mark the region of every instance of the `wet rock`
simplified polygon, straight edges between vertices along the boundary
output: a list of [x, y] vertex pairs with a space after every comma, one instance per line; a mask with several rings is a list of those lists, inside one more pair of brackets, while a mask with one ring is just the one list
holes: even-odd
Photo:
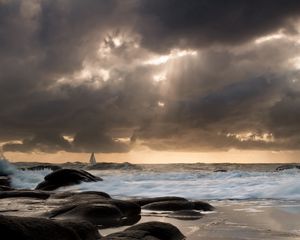
[[129, 226], [133, 225], [137, 223], [141, 220], [141, 215], [131, 215], [133, 216], [128, 216], [124, 218], [122, 218], [119, 224], [119, 226]]
[[25, 171], [26, 170], [37, 171], [42, 170], [49, 169], [53, 171], [55, 171], [61, 169], [61, 167], [56, 165], [48, 164], [43, 164], [45, 165], [40, 165], [29, 167], [24, 167], [20, 169]]
[[218, 169], [214, 170], [214, 172], [227, 172], [227, 170], [225, 169]]
[[150, 235], [149, 232], [145, 231], [137, 230], [126, 230], [128, 231], [119, 232], [111, 234], [103, 238], [100, 239], [102, 240], [160, 240], [160, 239]]
[[45, 177], [45, 181], [44, 181], [37, 185], [36, 189], [42, 190], [46, 190], [51, 191], [63, 186], [67, 186], [74, 185], [78, 184], [82, 182], [93, 182], [102, 181], [102, 179], [82, 170], [70, 169], [60, 169], [49, 174]]
[[182, 220], [195, 220], [199, 219], [203, 217], [203, 213], [202, 215], [200, 212], [193, 210], [181, 210], [179, 211], [175, 211], [169, 214], [168, 217], [174, 218]]
[[69, 220], [79, 219], [90, 222], [96, 225], [100, 225], [105, 227], [114, 226], [118, 226], [120, 223], [123, 216], [120, 210], [116, 206], [109, 204], [82, 204], [78, 205], [71, 205], [62, 207], [55, 210], [49, 213], [49, 217], [51, 218]]
[[50, 193], [42, 191], [32, 190], [13, 190], [11, 191], [6, 191], [0, 192], [0, 199], [7, 198], [32, 198], [41, 199], [45, 199], [49, 198], [50, 194]]
[[193, 209], [203, 211], [213, 211], [216, 209], [213, 206], [208, 203], [201, 201], [196, 201], [192, 202], [194, 206]]
[[6, 176], [0, 176], [0, 185], [3, 186], [10, 187], [10, 177]]
[[[44, 216], [54, 218], [73, 218], [73, 216], [78, 216], [85, 217], [82, 219], [96, 223], [105, 227], [108, 226], [119, 226], [133, 224], [140, 220], [141, 207], [138, 205], [129, 201], [106, 198], [101, 195], [93, 193], [89, 193], [83, 194], [78, 194], [72, 195], [68, 198], [64, 198], [67, 200], [67, 205], [60, 207], [49, 212]], [[95, 207], [97, 210], [91, 218], [89, 214], [85, 214]], [[107, 219], [110, 222], [106, 222]], [[102, 219], [105, 218], [105, 221]], [[101, 208], [98, 207], [101, 206]]]
[[133, 226], [127, 229], [128, 230], [139, 230], [148, 232], [150, 235], [159, 239], [168, 240], [180, 240], [185, 238], [183, 234], [179, 231], [179, 229], [172, 225], [168, 223], [158, 222], [146, 222], [148, 223], [144, 223]]
[[138, 205], [134, 203], [127, 201], [119, 200], [115, 199], [111, 199], [106, 202], [114, 205], [118, 207], [124, 216], [128, 217], [133, 216], [139, 215], [141, 212], [141, 207]]
[[282, 165], [278, 167], [274, 170], [276, 171], [280, 171], [292, 169], [300, 169], [300, 166], [298, 165]]
[[167, 201], [189, 201], [186, 199], [181, 197], [171, 196], [165, 196], [167, 197], [162, 197], [148, 198], [136, 199], [130, 200], [133, 202], [141, 206], [145, 206], [144, 205], [156, 202]]
[[92, 191], [88, 191], [86, 192], [75, 193], [69, 192], [54, 194], [55, 195], [51, 198], [62, 198], [66, 200], [71, 204], [75, 204], [79, 205], [80, 204], [110, 204], [115, 206], [122, 212], [123, 216], [127, 217], [132, 216], [139, 215], [141, 212], [141, 207], [135, 203], [128, 201], [123, 200], [113, 199], [107, 194], [103, 192]]
[[85, 195], [90, 194], [100, 196], [106, 198], [110, 198], [112, 197], [108, 194], [104, 192], [96, 191], [85, 191], [77, 193], [77, 195]]
[[86, 169], [91, 170], [109, 170], [113, 169], [124, 170], [139, 170], [142, 168], [138, 166], [127, 162], [121, 163], [112, 163], [100, 162], [102, 163], [97, 163], [92, 165], [86, 166]]
[[71, 229], [83, 240], [93, 240], [100, 239], [101, 236], [100, 235], [96, 226], [88, 222], [84, 221], [55, 221], [64, 227]]
[[0, 185], [0, 191], [9, 191], [14, 190], [14, 189], [8, 186], [6, 186]]
[[51, 240], [55, 239], [60, 240], [93, 240], [100, 239], [100, 236], [95, 226], [92, 225], [92, 224], [80, 221], [68, 222], [56, 222], [48, 219], [36, 218], [4, 216], [0, 215], [0, 226], [1, 238], [4, 237], [7, 239], [34, 240]]
[[193, 209], [194, 205], [194, 204], [188, 201], [179, 200], [176, 201], [167, 201], [155, 202], [147, 204], [143, 206], [143, 209], [149, 210], [162, 211], [174, 211], [185, 210], [189, 210]]
[[179, 230], [179, 229], [172, 225], [167, 223], [159, 222], [149, 222], [145, 223], [139, 224], [129, 228], [122, 232], [111, 234], [101, 239], [106, 240], [141, 240], [180, 240], [185, 239], [185, 237]]
[[100, 191], [99, 193], [87, 193], [77, 194], [77, 193], [67, 198], [68, 200], [72, 202], [83, 203], [99, 203], [106, 202], [112, 198], [107, 198], [107, 196], [104, 192], [102, 195]]

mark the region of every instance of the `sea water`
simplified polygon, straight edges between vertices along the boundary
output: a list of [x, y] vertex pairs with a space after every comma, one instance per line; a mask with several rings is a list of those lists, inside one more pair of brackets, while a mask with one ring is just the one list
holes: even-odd
[[[138, 170], [95, 170], [89, 172], [104, 179], [100, 182], [82, 183], [78, 185], [60, 189], [60, 191], [70, 190], [81, 191], [93, 190], [96, 191], [103, 191], [113, 196], [121, 198], [132, 197], [182, 196], [189, 199], [220, 200], [232, 199], [241, 200], [277, 199], [296, 200], [300, 200], [300, 170], [292, 169], [278, 172], [269, 170], [255, 170], [245, 167], [241, 170], [229, 170], [226, 172], [214, 172], [210, 170], [193, 168], [187, 167], [183, 164], [178, 167], [168, 169], [168, 167], [145, 167]], [[34, 189], [37, 184], [42, 181], [45, 175], [49, 174], [52, 170], [29, 171], [7, 168], [12, 173], [12, 186], [16, 188], [25, 188]]]

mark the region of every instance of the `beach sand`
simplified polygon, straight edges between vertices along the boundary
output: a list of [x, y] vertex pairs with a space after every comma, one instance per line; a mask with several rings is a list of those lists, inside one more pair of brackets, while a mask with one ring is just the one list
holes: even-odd
[[[153, 221], [157, 221], [170, 223], [178, 227], [188, 240], [197, 240], [201, 239], [210, 240], [228, 240], [262, 239], [279, 240], [300, 239], [300, 201], [274, 200], [261, 200], [257, 201], [239, 200], [224, 200], [220, 201], [209, 201], [209, 203], [216, 207], [216, 211], [203, 213], [203, 217], [197, 220], [181, 220], [167, 217], [167, 213], [147, 211], [142, 210], [142, 218], [138, 223]], [[15, 216], [38, 217], [43, 213], [57, 207], [57, 204], [62, 204], [61, 200], [37, 200], [25, 198], [9, 198], [5, 199], [0, 199], [0, 214]], [[120, 227], [118, 228], [111, 228], [99, 230], [102, 236], [115, 232], [122, 231], [128, 227]]]
[[[223, 240], [268, 239], [272, 240], [276, 239], [281, 240], [300, 239], [300, 201], [287, 201], [261, 200], [259, 201], [211, 201], [210, 203], [216, 207], [216, 211], [204, 215], [201, 219], [195, 220], [179, 220], [155, 214], [143, 213], [143, 217], [139, 223], [151, 221], [158, 221], [170, 223], [178, 227], [189, 240], [197, 240], [201, 239], [210, 240]], [[106, 235], [110, 233], [126, 229], [127, 227], [100, 230], [101, 235]]]

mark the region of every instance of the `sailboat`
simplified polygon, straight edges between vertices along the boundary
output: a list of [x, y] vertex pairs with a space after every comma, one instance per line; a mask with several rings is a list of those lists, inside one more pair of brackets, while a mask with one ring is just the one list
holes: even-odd
[[90, 165], [95, 165], [97, 163], [96, 160], [94, 153], [93, 151], [90, 157]]

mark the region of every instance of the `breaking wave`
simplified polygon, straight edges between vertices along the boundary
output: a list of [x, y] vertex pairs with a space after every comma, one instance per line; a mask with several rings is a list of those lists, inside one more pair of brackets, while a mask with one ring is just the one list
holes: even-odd
[[215, 172], [197, 172], [193, 171], [183, 172], [148, 172], [114, 173], [103, 176], [100, 171], [93, 174], [103, 177], [104, 182], [88, 183], [82, 183], [81, 185], [72, 187], [73, 189], [82, 190], [92, 190], [103, 191], [116, 196], [154, 197], [159, 196], [180, 196], [192, 199], [211, 199], [215, 200], [232, 199], [279, 199], [300, 200], [300, 186], [299, 182], [300, 174], [300, 170], [289, 170], [281, 172], [254, 172], [236, 171], [213, 173]]
[[[119, 171], [121, 170], [95, 170], [90, 172], [103, 178], [104, 182], [99, 182], [85, 183], [67, 188], [67, 190], [76, 190], [81, 191], [88, 190], [105, 191], [113, 196], [124, 197], [144, 197], [167, 196], [180, 196], [192, 199], [209, 199], [213, 200], [236, 199], [277, 199], [300, 200], [300, 186], [299, 182], [300, 174], [300, 170], [296, 169], [292, 169], [278, 172], [264, 171], [258, 171], [234, 170], [226, 172], [216, 172], [201, 170], [181, 169], [177, 171], [168, 171], [164, 169], [163, 171], [141, 170]], [[39, 170], [40, 171], [19, 170], [8, 162], [4, 160], [0, 160], [0, 173], [11, 175], [12, 186], [16, 188], [34, 188], [39, 182], [43, 181], [45, 175], [50, 173], [51, 169]]]

